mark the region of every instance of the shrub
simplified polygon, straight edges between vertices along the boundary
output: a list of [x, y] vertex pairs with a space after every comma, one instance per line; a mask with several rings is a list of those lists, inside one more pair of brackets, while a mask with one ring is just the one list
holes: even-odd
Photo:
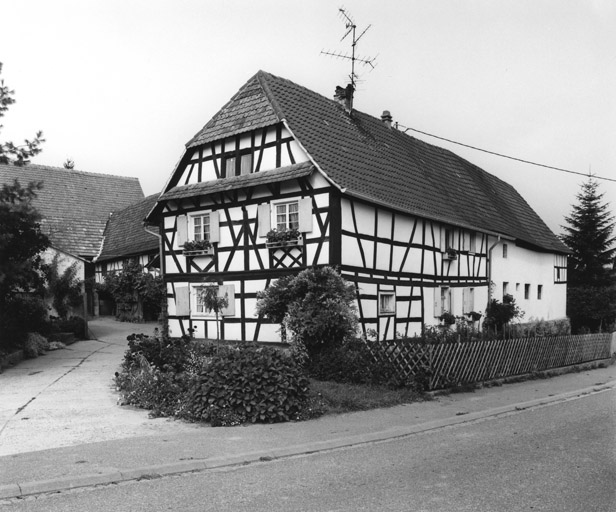
[[190, 419], [212, 422], [213, 425], [226, 425], [247, 422], [271, 423], [296, 419], [300, 414], [308, 396], [308, 381], [291, 357], [278, 350], [253, 344], [246, 344], [234, 349], [225, 350], [213, 357], [211, 362], [201, 372], [194, 381], [188, 394], [184, 416]]
[[150, 410], [151, 417], [168, 416], [175, 416], [181, 411], [183, 398], [187, 387], [187, 376], [181, 373], [167, 372], [152, 366], [148, 362], [143, 356], [136, 356], [130, 371], [125, 371], [116, 374], [116, 387], [121, 391], [123, 399], [123, 405], [131, 405]]
[[38, 333], [28, 333], [23, 345], [24, 356], [27, 358], [35, 358], [45, 353], [45, 351], [49, 350], [49, 343], [47, 339]]
[[79, 339], [84, 339], [85, 337], [86, 324], [83, 318], [76, 316], [72, 316], [67, 319], [60, 319], [55, 317], [51, 317], [51, 331], [55, 333], [72, 333]]
[[329, 345], [342, 342], [347, 338], [355, 335], [357, 327], [357, 319], [355, 305], [355, 289], [353, 284], [347, 282], [331, 267], [308, 268], [293, 277], [282, 278], [258, 295], [257, 312], [274, 322], [283, 323], [282, 334], [284, 340], [286, 328], [291, 332], [293, 340], [298, 340], [302, 342], [311, 356]]
[[319, 380], [353, 384], [363, 384], [373, 386], [384, 386], [391, 389], [406, 388], [422, 391], [427, 388], [428, 371], [418, 373], [414, 378], [406, 378], [386, 355], [387, 351], [396, 350], [396, 343], [405, 343], [401, 341], [392, 343], [357, 338], [347, 340], [343, 343], [332, 347], [311, 359], [307, 368], [309, 376]]
[[44, 302], [40, 297], [32, 295], [15, 295], [5, 302], [5, 308], [0, 317], [0, 348], [8, 350], [20, 347], [26, 339], [28, 332], [39, 332], [44, 334], [48, 332], [48, 325], [47, 320], [48, 308]]

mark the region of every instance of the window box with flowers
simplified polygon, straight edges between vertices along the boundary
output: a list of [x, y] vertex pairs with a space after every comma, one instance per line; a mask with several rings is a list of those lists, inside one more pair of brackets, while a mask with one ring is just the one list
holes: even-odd
[[450, 247], [449, 246], [443, 254], [443, 259], [446, 260], [452, 261], [457, 260], [458, 256], [458, 252], [454, 249]]
[[286, 247], [303, 246], [303, 238], [298, 229], [285, 229], [279, 230], [275, 228], [266, 233], [266, 247], [272, 249]]
[[183, 254], [187, 256], [212, 255], [213, 253], [213, 248], [211, 243], [207, 240], [192, 240], [184, 243], [183, 246]]

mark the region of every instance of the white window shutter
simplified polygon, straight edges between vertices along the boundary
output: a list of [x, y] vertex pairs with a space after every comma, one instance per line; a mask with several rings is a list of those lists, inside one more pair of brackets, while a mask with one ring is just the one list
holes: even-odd
[[449, 288], [448, 292], [449, 302], [449, 311], [451, 314], [455, 314], [454, 311], [454, 288]]
[[271, 222], [270, 207], [269, 203], [266, 203], [258, 205], [258, 235], [264, 238], [271, 229]]
[[227, 296], [228, 302], [228, 306], [221, 311], [222, 316], [235, 316], [235, 296], [234, 285], [220, 285], [218, 288], [218, 296], [223, 297]]
[[312, 200], [309, 196], [308, 198], [303, 198], [299, 200], [299, 232], [304, 233], [312, 232], [313, 228], [312, 205]]
[[209, 214], [210, 226], [210, 242], [214, 243], [220, 241], [219, 213], [218, 211], [214, 211]]
[[190, 294], [188, 286], [175, 286], [175, 293], [176, 315], [181, 316], [190, 316]]
[[178, 216], [176, 221], [177, 225], [176, 227], [177, 237], [177, 242], [179, 247], [182, 248], [184, 244], [188, 241], [188, 229], [187, 216], [185, 215]]
[[434, 317], [439, 317], [442, 315], [441, 300], [441, 288], [437, 286], [434, 290]]

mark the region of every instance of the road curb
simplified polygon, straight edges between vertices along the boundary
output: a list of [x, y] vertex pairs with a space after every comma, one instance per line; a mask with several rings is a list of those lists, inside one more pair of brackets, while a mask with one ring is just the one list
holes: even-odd
[[0, 499], [11, 499], [46, 493], [60, 492], [83, 487], [90, 487], [128, 481], [160, 478], [167, 476], [284, 459], [295, 456], [307, 455], [349, 447], [397, 439], [452, 426], [478, 421], [483, 419], [526, 410], [616, 388], [616, 380], [610, 382], [560, 394], [476, 412], [462, 413], [452, 417], [408, 426], [400, 426], [380, 431], [354, 435], [341, 438], [226, 456], [203, 459], [181, 461], [125, 470], [117, 469], [104, 473], [86, 474], [39, 481], [0, 485]]

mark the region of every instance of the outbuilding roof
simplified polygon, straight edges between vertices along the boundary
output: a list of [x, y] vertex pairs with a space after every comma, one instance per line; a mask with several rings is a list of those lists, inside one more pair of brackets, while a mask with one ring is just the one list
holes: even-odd
[[[144, 218], [153, 207], [160, 194], [154, 194], [126, 208], [112, 213], [109, 217], [105, 228], [102, 249], [95, 261], [103, 261], [129, 257], [134, 255], [157, 251], [159, 244], [157, 236], [144, 229]], [[158, 228], [150, 226], [148, 230], [158, 232]]]
[[[567, 253], [567, 248], [512, 186], [448, 150], [426, 143], [392, 127], [372, 116], [356, 110], [348, 111], [338, 102], [285, 79], [260, 70], [233, 97], [188, 143], [189, 148], [279, 122], [284, 122], [305, 149], [316, 167], [348, 195], [358, 197], [408, 213], [455, 225], [504, 235], [543, 250]], [[170, 190], [162, 198], [167, 198]]]
[[16, 178], [24, 186], [33, 181], [43, 181], [43, 188], [37, 192], [37, 197], [33, 203], [42, 216], [41, 227], [50, 239], [52, 246], [65, 252], [88, 259], [95, 257], [99, 253], [104, 229], [110, 213], [128, 206], [143, 199], [144, 195], [137, 178], [94, 173], [34, 164], [23, 166], [6, 165], [0, 164], [0, 184], [11, 184]]

